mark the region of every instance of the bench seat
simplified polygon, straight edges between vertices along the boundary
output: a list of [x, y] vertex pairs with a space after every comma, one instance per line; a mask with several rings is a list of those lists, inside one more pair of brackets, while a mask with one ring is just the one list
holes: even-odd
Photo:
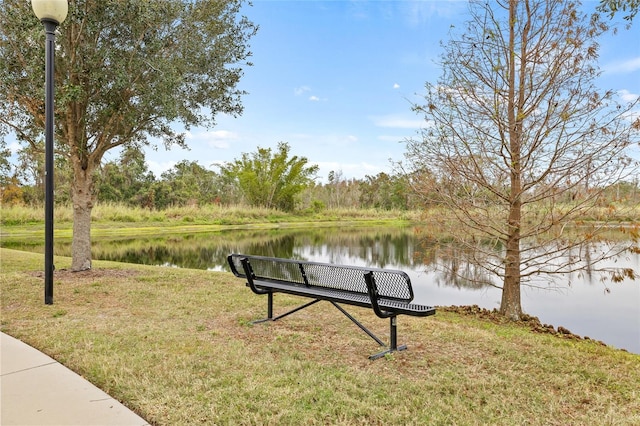
[[[362, 307], [372, 308], [371, 297], [367, 294], [316, 286], [306, 286], [297, 284], [285, 283], [274, 281], [254, 280], [255, 286], [261, 289], [269, 290], [301, 296], [349, 304]], [[434, 314], [435, 308], [430, 306], [414, 304], [396, 300], [384, 298], [379, 298], [378, 303], [381, 308], [386, 311], [392, 311], [398, 314], [402, 314], [414, 316], [428, 316]]]

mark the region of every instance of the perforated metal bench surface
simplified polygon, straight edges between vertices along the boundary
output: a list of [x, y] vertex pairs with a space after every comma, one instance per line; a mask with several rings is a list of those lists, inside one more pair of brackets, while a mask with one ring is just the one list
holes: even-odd
[[372, 273], [378, 290], [378, 302], [380, 306], [396, 313], [417, 316], [430, 316], [436, 311], [430, 306], [411, 304], [414, 294], [409, 276], [403, 271], [350, 266], [267, 257], [233, 254], [228, 257], [232, 272], [238, 277], [248, 279], [241, 260], [246, 258], [251, 268], [253, 283], [257, 288], [323, 299], [371, 308], [372, 304], [365, 279], [365, 273]]
[[[247, 284], [255, 294], [268, 294], [268, 317], [257, 322], [277, 320], [322, 300], [329, 301], [378, 343], [384, 346], [383, 342], [343, 309], [338, 303], [370, 308], [381, 318], [390, 318], [390, 349], [371, 357], [375, 359], [392, 351], [407, 349], [405, 345], [398, 347], [396, 343], [396, 316], [401, 314], [415, 316], [427, 316], [435, 314], [435, 307], [411, 303], [414, 295], [409, 276], [404, 271], [341, 265], [279, 258], [237, 254], [230, 254], [227, 259], [233, 275], [247, 280]], [[278, 292], [311, 298], [313, 301], [277, 317], [273, 317], [273, 294]]]

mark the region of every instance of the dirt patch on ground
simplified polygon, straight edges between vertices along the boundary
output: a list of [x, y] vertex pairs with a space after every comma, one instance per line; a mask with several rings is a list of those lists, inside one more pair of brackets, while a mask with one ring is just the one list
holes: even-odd
[[456, 306], [438, 307], [438, 310], [450, 312], [454, 312], [458, 314], [472, 316], [493, 322], [498, 324], [515, 323], [529, 329], [534, 332], [551, 334], [563, 338], [579, 340], [592, 340], [606, 347], [606, 343], [587, 337], [582, 337], [573, 333], [564, 327], [560, 326], [556, 328], [552, 325], [541, 323], [538, 317], [523, 314], [520, 321], [512, 321], [499, 313], [497, 309], [491, 310], [485, 309], [475, 305], [469, 306]]
[[[84, 280], [90, 281], [100, 278], [126, 278], [135, 276], [139, 274], [139, 271], [123, 269], [98, 268], [81, 271], [74, 271], [67, 269], [54, 270], [54, 279], [65, 282]], [[32, 275], [40, 278], [44, 278], [44, 271], [34, 271]]]

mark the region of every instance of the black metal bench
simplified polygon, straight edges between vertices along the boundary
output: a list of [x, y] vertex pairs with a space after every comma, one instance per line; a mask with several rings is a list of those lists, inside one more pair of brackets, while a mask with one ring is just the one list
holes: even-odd
[[[227, 259], [233, 275], [247, 280], [247, 284], [254, 293], [267, 296], [267, 318], [253, 322], [275, 321], [323, 300], [328, 301], [332, 304], [381, 346], [387, 345], [347, 312], [339, 303], [362, 307], [371, 308], [379, 318], [390, 318], [390, 343], [387, 349], [368, 358], [377, 359], [389, 353], [406, 349], [406, 345], [397, 346], [397, 330], [396, 319], [397, 315], [426, 316], [433, 315], [436, 311], [434, 307], [412, 304], [414, 295], [409, 276], [403, 271], [350, 266], [240, 254], [230, 254]], [[315, 299], [279, 316], [273, 317], [273, 293], [285, 293]]]

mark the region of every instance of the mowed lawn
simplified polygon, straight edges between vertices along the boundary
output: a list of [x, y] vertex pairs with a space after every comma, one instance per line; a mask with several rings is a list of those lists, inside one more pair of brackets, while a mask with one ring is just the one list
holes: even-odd
[[[535, 333], [523, 324], [502, 324], [475, 316], [439, 310], [435, 316], [424, 318], [398, 317], [398, 342], [408, 344], [409, 350], [372, 362], [367, 358], [380, 348], [329, 303], [322, 302], [275, 323], [251, 325], [250, 321], [266, 315], [266, 297], [254, 295], [240, 280], [227, 273], [95, 261], [92, 271], [73, 273], [63, 270], [71, 264], [69, 258], [55, 258], [54, 305], [44, 305], [43, 256], [0, 248], [1, 330], [43, 351], [91, 381], [155, 425], [383, 424], [474, 425], [640, 425], [640, 357], [591, 341], [558, 337], [547, 333]], [[380, 336], [388, 335], [388, 321], [379, 319], [367, 308], [347, 309]], [[306, 300], [276, 294], [276, 311], [296, 306]]]

